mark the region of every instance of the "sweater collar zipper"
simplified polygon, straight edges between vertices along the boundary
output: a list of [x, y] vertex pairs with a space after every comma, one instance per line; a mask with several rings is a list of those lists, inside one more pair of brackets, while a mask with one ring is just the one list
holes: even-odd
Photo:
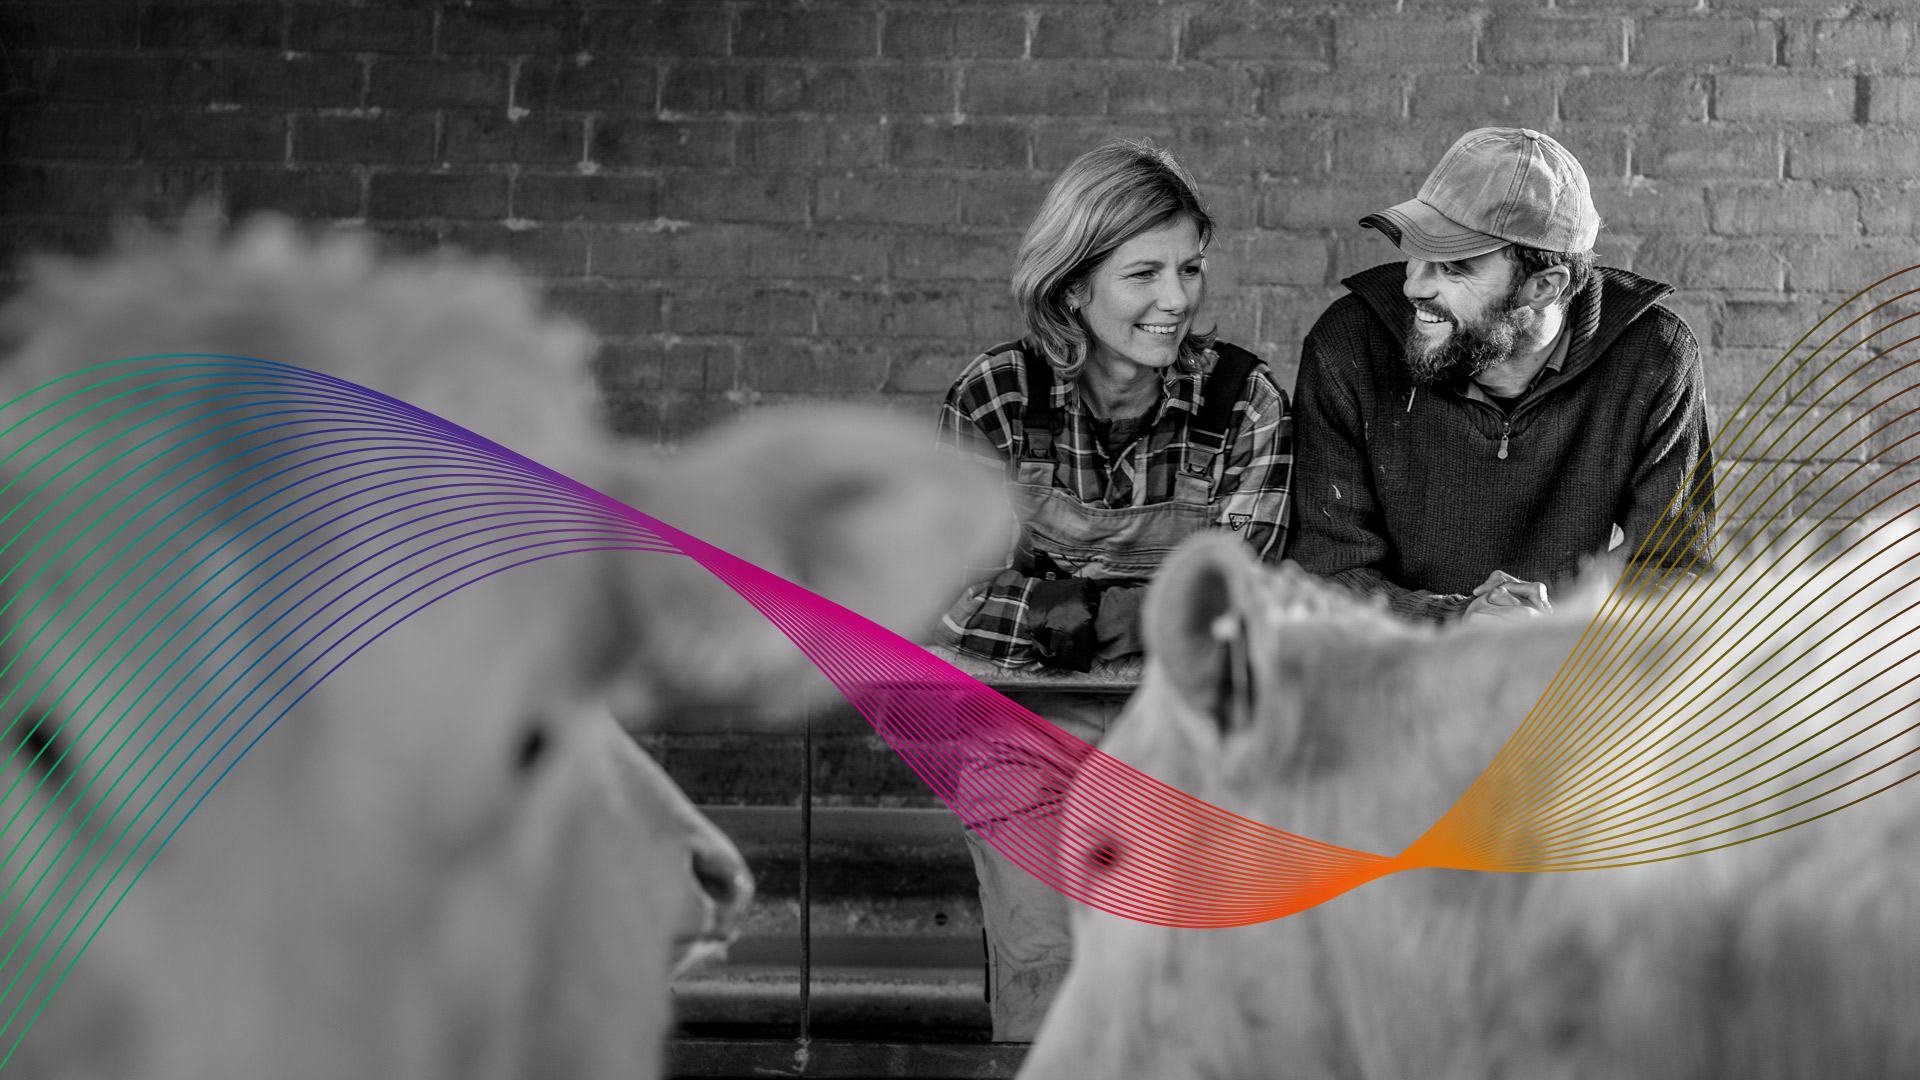
[[1471, 405], [1482, 408], [1495, 414], [1500, 420], [1502, 427], [1499, 443], [1496, 454], [1497, 459], [1504, 460], [1508, 459], [1512, 423], [1523, 411], [1545, 396], [1539, 393], [1542, 387], [1537, 387], [1521, 401], [1517, 403], [1511, 413], [1504, 413], [1491, 403], [1467, 397], [1462, 393], [1461, 399]]
[[[1470, 405], [1492, 412], [1500, 419], [1502, 426], [1499, 443], [1496, 454], [1497, 459], [1504, 460], [1508, 458], [1511, 432], [1512, 416], [1501, 412], [1498, 408], [1490, 403], [1469, 398], [1461, 397]], [[1520, 410], [1517, 404], [1514, 411], [1515, 416]]]

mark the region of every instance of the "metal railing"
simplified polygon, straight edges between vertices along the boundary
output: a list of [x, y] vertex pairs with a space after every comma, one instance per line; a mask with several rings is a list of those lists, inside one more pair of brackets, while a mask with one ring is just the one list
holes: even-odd
[[[814, 1076], [1011, 1076], [1024, 1053], [1024, 1046], [1003, 1044], [899, 1043], [876, 1041], [859, 1044], [832, 1041], [815, 1045], [813, 981], [815, 956], [813, 927], [815, 822], [816, 725], [819, 718], [810, 711], [802, 724], [798, 878], [799, 956], [796, 1037], [792, 1040], [682, 1039], [673, 1048], [670, 1075], [677, 1077], [763, 1075]], [[990, 687], [1003, 692], [1045, 690], [1114, 695], [1131, 693], [1141, 679], [1142, 665], [1138, 658], [1098, 666], [1087, 674], [1038, 669], [1007, 669], [935, 647], [929, 651]], [[964, 830], [955, 817], [954, 833]]]

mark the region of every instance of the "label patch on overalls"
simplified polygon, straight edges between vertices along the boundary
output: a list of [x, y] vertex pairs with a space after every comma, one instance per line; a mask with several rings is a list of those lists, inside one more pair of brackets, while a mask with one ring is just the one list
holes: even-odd
[[1247, 513], [1241, 513], [1228, 515], [1228, 522], [1232, 530], [1237, 531], [1250, 522], [1252, 515]]

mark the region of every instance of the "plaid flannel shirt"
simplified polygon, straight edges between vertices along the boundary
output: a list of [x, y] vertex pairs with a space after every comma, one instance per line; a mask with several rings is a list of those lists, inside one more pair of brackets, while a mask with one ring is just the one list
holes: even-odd
[[[1051, 393], [1065, 425], [1053, 444], [1055, 482], [1088, 506], [1116, 508], [1164, 503], [1172, 499], [1177, 471], [1188, 448], [1189, 423], [1196, 417], [1203, 374], [1165, 369], [1162, 395], [1149, 426], [1117, 462], [1108, 459], [1075, 384], [1054, 379]], [[1250, 372], [1229, 424], [1223, 471], [1208, 504], [1214, 525], [1235, 530], [1261, 560], [1277, 564], [1285, 547], [1287, 499], [1293, 460], [1291, 419], [1287, 399], [1263, 362]], [[976, 357], [951, 386], [940, 412], [936, 439], [939, 448], [1000, 471], [1009, 482], [1016, 479], [1026, 392], [1025, 366], [1018, 348]], [[1005, 563], [973, 569], [972, 584], [943, 618], [936, 640], [942, 645], [1010, 667], [1036, 662], [1030, 630], [1028, 599], [1036, 580], [1013, 568], [1011, 550]]]

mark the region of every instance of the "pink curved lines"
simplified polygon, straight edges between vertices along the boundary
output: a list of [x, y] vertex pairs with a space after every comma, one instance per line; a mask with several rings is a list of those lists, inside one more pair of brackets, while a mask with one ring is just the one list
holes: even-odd
[[[1305, 909], [1402, 866], [1397, 860], [1322, 844], [1231, 814], [1173, 788], [1038, 719], [1032, 713], [899, 636], [802, 588], [641, 513], [622, 507], [733, 588], [777, 625], [826, 675], [911, 767], [972, 829], [1024, 868], [1062, 892], [1100, 909], [1137, 920], [1180, 927], [1220, 927], [1268, 921]], [[1107, 861], [1063, 856], [1062, 852], [1099, 852], [1104, 845], [1126, 857]], [[1072, 812], [1063, 809], [1063, 794], [1070, 777], [1079, 785]], [[973, 768], [988, 757], [1017, 767]]]

